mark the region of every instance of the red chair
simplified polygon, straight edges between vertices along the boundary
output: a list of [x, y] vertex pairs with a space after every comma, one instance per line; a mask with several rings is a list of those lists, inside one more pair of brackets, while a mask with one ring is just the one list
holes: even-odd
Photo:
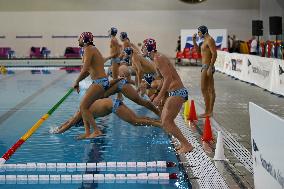
[[80, 48], [78, 47], [66, 47], [65, 53], [64, 54], [65, 58], [81, 58], [80, 52]]
[[195, 59], [196, 60], [196, 64], [198, 59], [199, 61], [202, 57], [200, 53], [196, 51], [193, 51], [192, 54], [192, 59]]
[[3, 58], [8, 58], [8, 52], [12, 49], [9, 47], [1, 47], [0, 50], [0, 57]]
[[190, 48], [184, 48], [183, 52], [185, 53], [186, 52], [190, 52]]
[[183, 53], [184, 58], [187, 59], [191, 59], [191, 55], [190, 48], [184, 48]]
[[43, 57], [40, 50], [40, 47], [31, 47], [30, 50], [30, 58], [42, 58]]
[[190, 59], [188, 60], [192, 59], [192, 55], [190, 51], [186, 51], [185, 53], [184, 51], [184, 58], [186, 59]]
[[177, 59], [181, 59], [185, 57], [184, 56], [183, 52], [177, 52], [176, 57]]

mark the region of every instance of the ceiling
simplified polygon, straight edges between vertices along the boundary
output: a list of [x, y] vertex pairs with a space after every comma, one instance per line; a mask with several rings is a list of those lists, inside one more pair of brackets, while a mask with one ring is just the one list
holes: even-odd
[[259, 0], [206, 0], [205, 2], [194, 4], [187, 4], [178, 0], [0, 0], [0, 11], [92, 11], [115, 10], [121, 11], [124, 10], [206, 10], [239, 9], [259, 9]]

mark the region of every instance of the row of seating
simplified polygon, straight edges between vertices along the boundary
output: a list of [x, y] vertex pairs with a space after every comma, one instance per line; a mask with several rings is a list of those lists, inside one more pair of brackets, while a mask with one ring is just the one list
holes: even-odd
[[82, 48], [76, 47], [67, 47], [65, 50], [64, 56], [66, 57], [64, 58], [80, 58], [83, 54]]
[[[49, 58], [51, 51], [49, 50], [45, 47], [31, 47], [30, 49], [29, 58]], [[64, 58], [81, 58], [82, 54], [83, 53], [81, 48], [77, 47], [66, 47], [64, 54]], [[0, 47], [0, 58], [2, 59], [6, 59], [15, 58], [15, 51], [14, 51], [9, 47]]]
[[[259, 45], [259, 56], [265, 57], [272, 58], [284, 59], [284, 44], [281, 42], [277, 42], [277, 44], [273, 41], [269, 41], [263, 42], [262, 40]], [[201, 60], [201, 54], [197, 52], [196, 52], [195, 48], [184, 48], [184, 50], [176, 53], [176, 59], [186, 59], [190, 60], [192, 59], [196, 60], [196, 63], [200, 58]], [[241, 42], [240, 45], [240, 53], [243, 54], [249, 54], [250, 47], [251, 41], [246, 41], [248, 42]], [[228, 48], [223, 48], [221, 49], [218, 50], [227, 51], [228, 53]], [[277, 58], [276, 55], [276, 50], [277, 52]]]
[[30, 58], [47, 58], [49, 56], [50, 52], [50, 50], [49, 50], [45, 47], [39, 48], [41, 47], [31, 47], [30, 50]]
[[[50, 54], [50, 50], [49, 50], [45, 47], [39, 48], [41, 47], [31, 47], [30, 54], [30, 58], [48, 58], [49, 54]], [[82, 56], [82, 52], [81, 48], [77, 47], [66, 47], [64, 54], [64, 57], [67, 58], [80, 58]]]
[[15, 52], [16, 51], [14, 51], [9, 47], [0, 47], [0, 58], [9, 58], [13, 56]]
[[194, 59], [196, 60], [201, 59], [201, 54], [194, 49], [196, 48], [185, 48], [184, 50], [176, 53], [176, 58], [179, 59]]

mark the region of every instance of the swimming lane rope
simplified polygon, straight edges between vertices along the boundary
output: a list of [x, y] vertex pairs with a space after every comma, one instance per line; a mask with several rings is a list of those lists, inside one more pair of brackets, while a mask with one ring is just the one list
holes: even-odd
[[74, 90], [72, 87], [51, 109], [36, 122], [21, 138], [5, 153], [0, 160], [0, 165], [5, 163], [15, 152], [35, 131], [39, 128], [46, 119], [51, 115]]

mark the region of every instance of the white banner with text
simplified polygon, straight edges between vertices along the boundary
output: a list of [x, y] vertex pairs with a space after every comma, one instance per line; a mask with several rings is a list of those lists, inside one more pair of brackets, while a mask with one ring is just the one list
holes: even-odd
[[[215, 41], [216, 45], [216, 47], [220, 49], [222, 48], [226, 48], [227, 46], [227, 29], [210, 29], [209, 27], [208, 31], [210, 35], [211, 36], [212, 36]], [[197, 33], [198, 32], [197, 29], [182, 29], [181, 32], [181, 47], [182, 51], [184, 48], [192, 48], [193, 46], [193, 42], [192, 38], [193, 34]], [[198, 45], [204, 41], [198, 37], [197, 38], [197, 43]]]
[[252, 149], [253, 167], [254, 173], [254, 181], [255, 189], [284, 189], [284, 153], [283, 149], [284, 143], [283, 137], [284, 129], [284, 120], [260, 107], [250, 102], [249, 106], [250, 120], [251, 133]]
[[230, 53], [222, 51], [218, 51], [217, 59], [215, 64], [216, 70], [241, 80], [247, 82], [254, 84], [260, 87], [277, 94], [284, 95], [284, 60], [269, 58], [262, 57], [251, 55], [234, 53]]

